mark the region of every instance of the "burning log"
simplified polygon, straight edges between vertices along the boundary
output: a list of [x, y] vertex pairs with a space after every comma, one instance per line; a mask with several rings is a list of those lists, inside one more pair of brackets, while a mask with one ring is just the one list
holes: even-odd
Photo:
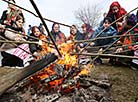
[[[112, 85], [108, 82], [105, 80], [97, 81], [97, 80], [85, 78], [86, 79], [82, 78], [79, 78], [80, 82], [87, 81], [85, 82], [89, 82], [89, 87], [91, 83], [92, 84], [100, 87], [103, 88], [107, 89], [111, 87]], [[80, 85], [84, 85], [86, 84], [82, 84]]]
[[45, 67], [46, 67], [57, 59], [57, 58], [58, 57], [53, 54], [48, 54], [47, 56], [42, 59], [37, 61], [26, 67], [21, 70], [20, 70], [16, 73], [13, 72], [6, 75], [2, 77], [1, 76], [0, 84], [1, 82], [0, 87], [0, 95], [4, 93], [6, 90], [10, 88], [17, 83], [22, 80], [35, 73], [39, 71]]

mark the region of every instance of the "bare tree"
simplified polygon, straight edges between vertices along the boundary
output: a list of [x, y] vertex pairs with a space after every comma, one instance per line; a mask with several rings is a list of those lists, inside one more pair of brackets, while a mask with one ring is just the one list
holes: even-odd
[[93, 29], [94, 28], [97, 27], [99, 23], [99, 20], [101, 15], [101, 11], [98, 7], [97, 5], [91, 5], [93, 6], [88, 5], [87, 7], [82, 7], [78, 9], [78, 10], [74, 12], [74, 14], [76, 18], [79, 22], [80, 23], [87, 23], [91, 25]]

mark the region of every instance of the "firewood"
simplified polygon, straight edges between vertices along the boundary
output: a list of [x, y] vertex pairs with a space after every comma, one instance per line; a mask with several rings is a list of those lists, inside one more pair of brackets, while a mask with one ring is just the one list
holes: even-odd
[[20, 70], [15, 73], [16, 72], [7, 73], [7, 75], [2, 76], [0, 82], [0, 95], [2, 94], [7, 90], [20, 81], [39, 71], [43, 69], [44, 68], [45, 68], [57, 59], [57, 58], [58, 57], [53, 54], [48, 54], [46, 57], [33, 63], [30, 65]]

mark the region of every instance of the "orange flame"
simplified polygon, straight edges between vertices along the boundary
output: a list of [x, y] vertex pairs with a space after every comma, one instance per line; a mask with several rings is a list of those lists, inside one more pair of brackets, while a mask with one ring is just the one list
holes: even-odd
[[[59, 48], [61, 55], [62, 53], [62, 58], [59, 58], [58, 62], [57, 60], [57, 64], [61, 65], [65, 65], [66, 66], [64, 70], [67, 70], [67, 72], [69, 68], [73, 66], [77, 67], [78, 65], [78, 56], [76, 55], [72, 55], [69, 53], [74, 52], [74, 43], [63, 43], [59, 46], [57, 47]], [[41, 73], [38, 74], [37, 77], [33, 77], [36, 78], [40, 79], [40, 80], [44, 78], [48, 78], [49, 76], [57, 74], [54, 70], [53, 67], [54, 69], [55, 64], [52, 65], [47, 68]], [[64, 79], [65, 78], [61, 78], [53, 81], [51, 81], [47, 84], [51, 85], [46, 88], [47, 90], [48, 88], [48, 90], [52, 88], [56, 88], [60, 85], [61, 85]], [[77, 75], [86, 74], [86, 75], [89, 74], [90, 70], [85, 68]], [[47, 46], [46, 50], [48, 51], [46, 52], [56, 52], [56, 50]], [[67, 89], [68, 91], [73, 89], [71, 87], [69, 90]], [[79, 83], [77, 86], [78, 88]]]

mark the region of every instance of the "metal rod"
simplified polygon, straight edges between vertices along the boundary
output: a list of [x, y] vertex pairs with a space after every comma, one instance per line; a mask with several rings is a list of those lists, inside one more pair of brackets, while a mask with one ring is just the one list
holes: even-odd
[[34, 1], [32, 0], [30, 0], [31, 3], [37, 13], [43, 24], [48, 34], [48, 35], [50, 38], [55, 47], [57, 51], [61, 58], [61, 56], [62, 56], [53, 38], [50, 32], [49, 31], [49, 30], [41, 14]]

